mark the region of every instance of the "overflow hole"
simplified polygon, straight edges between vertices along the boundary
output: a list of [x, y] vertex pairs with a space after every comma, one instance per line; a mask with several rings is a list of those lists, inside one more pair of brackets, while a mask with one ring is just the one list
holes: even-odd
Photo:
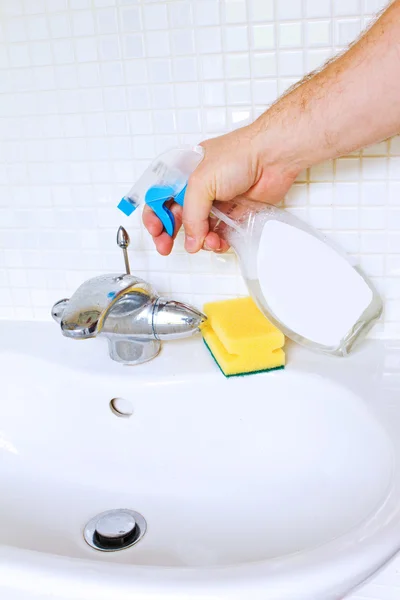
[[133, 415], [133, 406], [131, 401], [120, 397], [116, 397], [111, 400], [109, 405], [111, 410], [116, 416], [121, 417], [127, 418]]

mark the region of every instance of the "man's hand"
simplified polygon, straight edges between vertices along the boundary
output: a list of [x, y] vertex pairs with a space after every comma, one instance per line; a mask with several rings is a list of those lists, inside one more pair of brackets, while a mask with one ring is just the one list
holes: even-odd
[[240, 195], [254, 200], [275, 203], [281, 201], [297, 175], [299, 168], [288, 164], [277, 148], [271, 149], [270, 156], [266, 156], [267, 139], [264, 132], [260, 131], [256, 123], [250, 126], [242, 128], [231, 133], [203, 142], [205, 157], [189, 179], [183, 212], [181, 207], [175, 203], [171, 203], [169, 207], [175, 217], [175, 230], [173, 239], [164, 231], [160, 221], [149, 207], [145, 207], [143, 215], [144, 224], [152, 236], [157, 249], [161, 254], [166, 255], [171, 252], [174, 239], [183, 221], [185, 232], [185, 247], [188, 252], [196, 252], [202, 248], [219, 252], [227, 251], [228, 245], [215, 233], [209, 231], [209, 214], [214, 200], [229, 201]]

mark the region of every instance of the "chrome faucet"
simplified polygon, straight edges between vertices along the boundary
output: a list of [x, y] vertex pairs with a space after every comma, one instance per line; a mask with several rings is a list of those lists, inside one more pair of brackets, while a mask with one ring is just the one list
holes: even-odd
[[130, 238], [124, 228], [120, 227], [117, 234], [117, 244], [123, 249], [126, 273], [101, 275], [90, 279], [83, 283], [69, 299], [63, 299], [54, 304], [51, 313], [54, 320], [60, 324], [63, 335], [74, 339], [85, 339], [102, 335], [108, 339], [110, 357], [114, 360], [129, 365], [139, 364], [152, 359], [159, 353], [162, 341], [188, 337], [198, 332], [206, 317], [200, 311], [186, 304], [161, 298], [150, 284], [134, 276], [130, 272], [127, 250]]

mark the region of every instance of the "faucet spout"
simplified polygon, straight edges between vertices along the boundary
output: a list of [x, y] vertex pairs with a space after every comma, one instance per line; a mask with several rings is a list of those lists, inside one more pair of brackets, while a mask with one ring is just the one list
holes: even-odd
[[155, 304], [153, 315], [153, 329], [156, 339], [161, 340], [173, 340], [188, 337], [199, 332], [203, 323], [205, 322], [206, 316], [195, 308], [187, 304], [175, 301], [169, 301], [160, 297]]

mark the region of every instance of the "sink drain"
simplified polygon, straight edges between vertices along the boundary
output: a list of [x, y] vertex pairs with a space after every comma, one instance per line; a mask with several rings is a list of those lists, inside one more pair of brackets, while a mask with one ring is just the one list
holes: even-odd
[[84, 539], [90, 546], [98, 550], [108, 552], [122, 550], [130, 547], [137, 543], [145, 534], [147, 525], [143, 516], [137, 512], [127, 509], [114, 509], [99, 514], [91, 519], [84, 528]]

